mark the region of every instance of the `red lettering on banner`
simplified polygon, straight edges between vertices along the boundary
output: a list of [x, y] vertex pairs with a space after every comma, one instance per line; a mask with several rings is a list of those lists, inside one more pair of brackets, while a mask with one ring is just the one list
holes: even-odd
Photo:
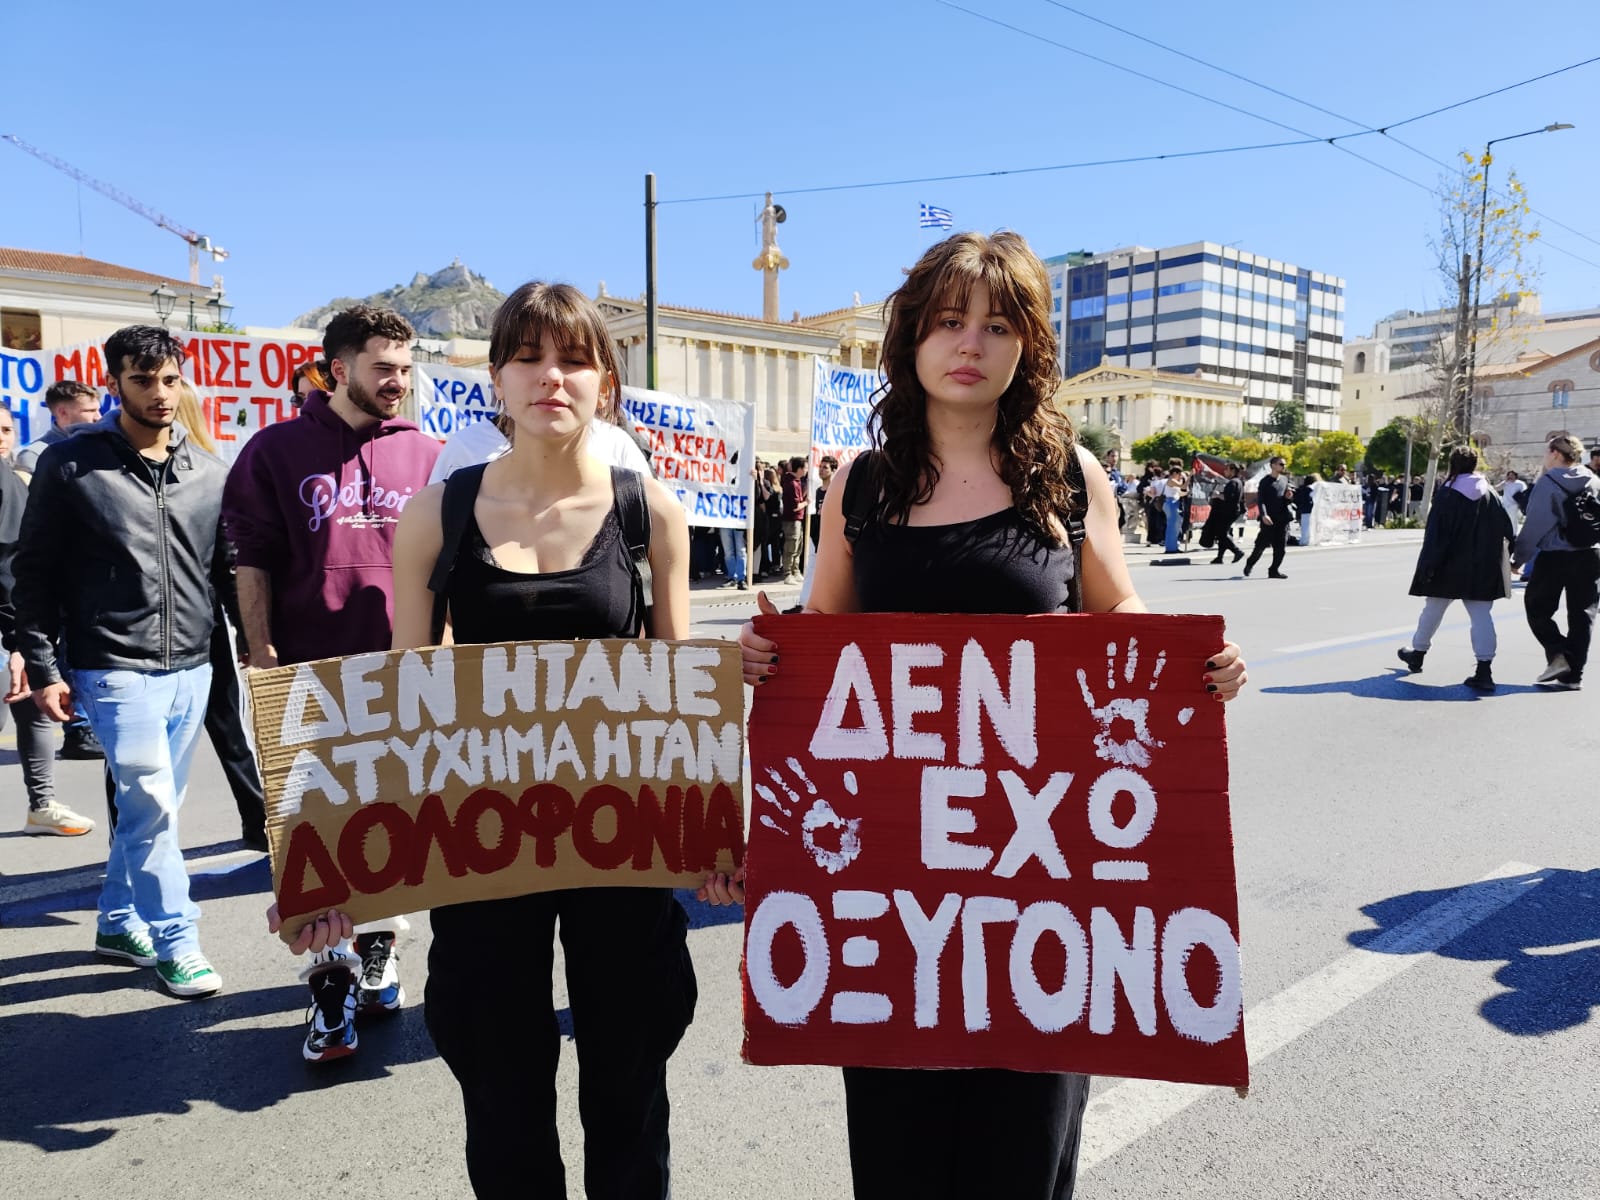
[[236, 370], [237, 384], [240, 388], [251, 388], [255, 386], [254, 381], [250, 376], [252, 370], [251, 353], [252, 344], [247, 341], [237, 341], [231, 342]]
[[445, 811], [441, 797], [437, 794], [430, 794], [425, 798], [416, 815], [411, 864], [404, 879], [408, 886], [418, 886], [423, 882], [433, 847], [437, 846], [449, 876], [460, 878], [468, 873], [468, 867], [454, 826]]
[[744, 963], [745, 1056], [750, 1062], [1072, 1071], [1241, 1086], [1248, 1079], [1222, 713], [1203, 690], [1204, 662], [1224, 638], [1218, 618], [1129, 616], [950, 617], [858, 614], [847, 617], [758, 618], [757, 631], [783, 644], [787, 673], [763, 689], [750, 718], [752, 810]]
[[[321, 347], [313, 347], [292, 342], [288, 347], [288, 369], [290, 373], [299, 366], [317, 358], [321, 351]], [[285, 378], [285, 387], [288, 382]]]
[[269, 408], [278, 415], [275, 419], [281, 419], [281, 405], [276, 397], [270, 397], [252, 396], [249, 401], [258, 409], [257, 429], [263, 428], [275, 422], [274, 416], [269, 416]]
[[[207, 386], [217, 386], [238, 387], [242, 385], [233, 373], [232, 343], [224, 341], [204, 340], [201, 344], [204, 351], [204, 357], [207, 364]], [[211, 364], [214, 357], [215, 363], [214, 369]]]
[[274, 342], [262, 343], [259, 359], [261, 381], [264, 386], [275, 389], [286, 387], [289, 373], [284, 346]]
[[100, 347], [90, 345], [86, 350], [73, 349], [69, 354], [57, 353], [54, 358], [53, 369], [56, 380], [74, 379], [97, 388], [103, 388], [107, 382]]
[[[296, 826], [291, 832], [281, 875], [282, 882], [279, 894], [280, 911], [286, 913], [322, 913], [347, 901], [351, 894], [350, 886], [334, 862], [315, 827], [307, 823]], [[307, 872], [315, 873], [319, 887], [308, 886]]]
[[227, 430], [228, 423], [227, 410], [238, 404], [239, 398], [233, 395], [215, 394], [211, 398], [215, 419], [213, 429], [214, 439], [219, 443], [234, 442], [238, 440], [235, 434]]

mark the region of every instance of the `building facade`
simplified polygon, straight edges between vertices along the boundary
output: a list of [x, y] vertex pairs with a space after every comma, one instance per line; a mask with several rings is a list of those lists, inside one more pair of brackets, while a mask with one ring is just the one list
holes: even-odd
[[[809, 454], [814, 378], [813, 359], [867, 369], [878, 367], [884, 331], [882, 304], [857, 305], [787, 322], [770, 322], [754, 317], [667, 305], [658, 305], [657, 385], [660, 390], [691, 396], [752, 401], [755, 407], [758, 451], [765, 459]], [[617, 344], [627, 383], [644, 387], [648, 378], [644, 301], [608, 295], [602, 287], [595, 300]]]
[[1549, 437], [1561, 432], [1573, 433], [1588, 446], [1600, 445], [1600, 336], [1558, 354], [1531, 357], [1518, 364], [1505, 364], [1480, 377], [1475, 408], [1479, 440], [1492, 460], [1531, 475], [1541, 465]]
[[1244, 385], [1244, 422], [1265, 424], [1275, 404], [1301, 400], [1312, 431], [1340, 429], [1344, 295], [1344, 279], [1231, 247], [1205, 242], [1160, 249], [1134, 246], [1092, 255], [1075, 265], [1064, 260], [1064, 372], [1070, 379], [1100, 365], [1145, 368]]
[[1120, 448], [1125, 449], [1134, 442], [1171, 428], [1236, 434], [1242, 431], [1245, 405], [1243, 384], [1202, 379], [1198, 376], [1143, 368], [1102, 365], [1062, 382], [1055, 397], [1076, 426], [1099, 425], [1109, 429]]
[[208, 304], [220, 292], [217, 285], [209, 287], [80, 256], [0, 247], [0, 348], [29, 350], [100, 341], [127, 324], [161, 324], [152, 293], [163, 287], [173, 306], [167, 322], [179, 328], [188, 327], [191, 307], [198, 325], [217, 320]]

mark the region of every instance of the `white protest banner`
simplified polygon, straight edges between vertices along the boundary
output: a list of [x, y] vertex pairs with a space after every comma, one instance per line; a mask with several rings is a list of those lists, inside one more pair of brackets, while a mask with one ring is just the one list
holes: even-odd
[[1311, 530], [1311, 545], [1348, 544], [1359, 542], [1363, 523], [1363, 503], [1359, 485], [1322, 482], [1314, 485]]
[[755, 439], [755, 414], [752, 402], [694, 397], [630, 387], [623, 388], [624, 416], [651, 441], [651, 463], [660, 481], [677, 494], [691, 526], [745, 528], [751, 520]]
[[878, 372], [828, 363], [819, 357], [814, 360], [814, 394], [812, 410], [811, 463], [814, 468], [824, 454], [832, 456], [842, 465], [871, 447], [869, 428], [873, 394], [883, 381]]
[[445, 441], [458, 430], [479, 420], [492, 419], [498, 412], [488, 369], [416, 362], [413, 371], [413, 390], [418, 406], [419, 424], [423, 432]]
[[[318, 342], [235, 335], [174, 331], [187, 356], [183, 371], [200, 396], [207, 431], [225, 462], [234, 460], [242, 443], [263, 426], [294, 418], [295, 411], [289, 402], [290, 379], [297, 366], [319, 358], [323, 350]], [[14, 411], [18, 427], [18, 446], [40, 438], [52, 421], [43, 399], [50, 384], [72, 378], [104, 391], [106, 375], [102, 343], [85, 342], [55, 349], [0, 352], [0, 400]], [[109, 400], [103, 400], [103, 411], [113, 406]]]

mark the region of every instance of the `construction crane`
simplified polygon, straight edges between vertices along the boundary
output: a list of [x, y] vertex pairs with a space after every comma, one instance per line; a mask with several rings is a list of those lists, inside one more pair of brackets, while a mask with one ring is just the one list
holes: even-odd
[[203, 252], [211, 255], [213, 261], [222, 261], [229, 257], [228, 251], [213, 244], [209, 237], [196, 233], [109, 184], [88, 175], [71, 164], [11, 134], [0, 134], [0, 140], [7, 141], [65, 174], [183, 239], [189, 246], [189, 280], [193, 284], [199, 285], [199, 255]]

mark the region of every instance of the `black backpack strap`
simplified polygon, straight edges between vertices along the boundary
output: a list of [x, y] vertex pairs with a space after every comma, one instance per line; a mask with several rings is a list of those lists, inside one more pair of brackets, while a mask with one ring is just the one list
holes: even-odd
[[879, 500], [879, 489], [877, 483], [878, 451], [867, 451], [858, 456], [851, 465], [844, 487], [842, 505], [845, 521], [845, 534], [847, 541], [853, 545], [873, 516]]
[[434, 594], [433, 614], [431, 626], [433, 643], [442, 642], [448, 607], [448, 586], [466, 529], [472, 518], [476, 497], [480, 488], [486, 464], [479, 464], [455, 470], [446, 480], [441, 501], [441, 549], [427, 585]]
[[1083, 557], [1082, 548], [1087, 536], [1086, 518], [1089, 502], [1087, 483], [1075, 441], [1069, 448], [1069, 460], [1066, 466], [1066, 477], [1073, 496], [1065, 517], [1065, 522], [1069, 545], [1073, 556], [1073, 572], [1069, 587], [1069, 605], [1072, 612], [1082, 612], [1082, 589], [1081, 582]]
[[646, 635], [653, 635], [651, 609], [653, 592], [651, 571], [648, 555], [651, 533], [651, 520], [642, 478], [638, 472], [613, 465], [611, 469], [614, 500], [633, 571], [636, 606], [643, 619], [643, 628]]

